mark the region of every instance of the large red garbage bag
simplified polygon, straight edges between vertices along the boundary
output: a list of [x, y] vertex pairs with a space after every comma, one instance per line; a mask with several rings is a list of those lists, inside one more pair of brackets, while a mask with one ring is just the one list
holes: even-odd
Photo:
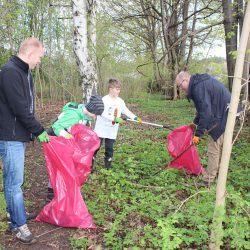
[[[173, 158], [177, 157], [177, 159], [174, 159], [170, 162], [169, 167], [180, 169], [186, 169], [188, 173], [198, 175], [203, 173], [203, 169], [200, 163], [198, 152], [195, 145], [191, 146], [192, 142], [193, 132], [190, 126], [186, 125], [178, 128], [170, 132], [167, 138], [167, 146], [169, 153]], [[191, 147], [188, 150], [182, 154], [181, 153], [186, 150], [189, 146]], [[180, 157], [176, 156], [180, 155]]]
[[50, 136], [50, 142], [43, 144], [44, 153], [45, 155], [46, 165], [51, 183], [54, 191], [54, 199], [44, 207], [37, 217], [36, 220], [64, 227], [91, 228], [96, 228], [91, 215], [85, 204], [80, 191], [81, 186], [85, 181], [91, 169], [93, 153], [100, 147], [100, 140], [94, 131], [87, 127], [81, 124], [78, 124], [71, 128], [72, 139], [68, 140], [62, 137], [56, 137]]

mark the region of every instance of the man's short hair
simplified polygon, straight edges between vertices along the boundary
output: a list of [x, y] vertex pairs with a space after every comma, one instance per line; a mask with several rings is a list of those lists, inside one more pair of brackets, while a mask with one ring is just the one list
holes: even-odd
[[43, 47], [43, 45], [37, 38], [32, 37], [25, 39], [21, 44], [19, 49], [19, 53], [22, 54], [26, 54], [26, 53], [35, 49], [37, 49]]

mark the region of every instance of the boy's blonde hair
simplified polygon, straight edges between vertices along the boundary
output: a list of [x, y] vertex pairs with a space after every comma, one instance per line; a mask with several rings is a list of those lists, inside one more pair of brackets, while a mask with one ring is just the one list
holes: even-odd
[[121, 88], [121, 83], [118, 79], [114, 78], [110, 78], [108, 81], [108, 89], [111, 88], [116, 88], [117, 87]]

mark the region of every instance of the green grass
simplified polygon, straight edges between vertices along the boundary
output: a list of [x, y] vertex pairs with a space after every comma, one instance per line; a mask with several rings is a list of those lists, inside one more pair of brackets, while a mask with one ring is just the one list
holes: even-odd
[[185, 99], [182, 100], [172, 101], [165, 100], [156, 95], [147, 95], [149, 96], [143, 99], [131, 99], [132, 102], [138, 104], [141, 110], [145, 112], [147, 114], [159, 114], [159, 120], [164, 122], [168, 124], [169, 123], [176, 127], [186, 124], [192, 123], [195, 113], [195, 109], [193, 103]]
[[[131, 126], [122, 124], [115, 146], [113, 168], [110, 172], [103, 168], [103, 148], [99, 151], [95, 172], [89, 176], [82, 188], [85, 194], [85, 202], [99, 230], [95, 233], [98, 237], [83, 237], [76, 234], [72, 235], [69, 240], [72, 249], [87, 249], [91, 246], [102, 245], [103, 249], [112, 249], [116, 250], [123, 249], [135, 250], [140, 249], [208, 249], [210, 229], [214, 210], [215, 196], [215, 184], [209, 189], [203, 188], [197, 189], [195, 185], [202, 177], [196, 176], [191, 176], [182, 171], [171, 169], [153, 175], [158, 170], [166, 165], [171, 159], [166, 148], [166, 137], [170, 130], [144, 126], [139, 124]], [[223, 249], [250, 249], [249, 217], [250, 198], [249, 187], [250, 144], [246, 140], [246, 136], [242, 135], [233, 147], [228, 176], [226, 204], [226, 218], [223, 224], [224, 228]], [[167, 101], [156, 95], [152, 96], [146, 95], [139, 99], [130, 99], [131, 102], [138, 105], [138, 110], [147, 116], [152, 118], [147, 121], [163, 124], [171, 124], [175, 127], [191, 123], [195, 114], [193, 104], [185, 100]], [[206, 154], [207, 136], [198, 146], [202, 164], [206, 166], [207, 162]], [[0, 217], [5, 218], [5, 206], [2, 189], [2, 185], [0, 181]], [[8, 223], [0, 223], [0, 231], [5, 231]], [[2, 182], [2, 171], [0, 177]]]
[[[143, 129], [139, 124], [130, 129], [125, 125], [121, 126], [115, 146], [113, 168], [110, 172], [103, 168], [103, 149], [98, 153], [97, 170], [94, 174], [90, 175], [87, 182], [82, 188], [86, 196], [86, 204], [94, 219], [97, 226], [107, 229], [100, 236], [104, 249], [208, 249], [210, 228], [214, 210], [215, 196], [215, 185], [210, 189], [202, 188], [197, 190], [195, 183], [199, 181], [201, 177], [188, 175], [183, 171], [172, 169], [153, 175], [156, 171], [165, 166], [170, 159], [166, 147], [166, 137], [169, 130], [150, 128]], [[234, 249], [250, 249], [248, 241], [249, 236], [247, 220], [249, 219], [249, 191], [248, 187], [249, 179], [248, 169], [249, 163], [249, 145], [243, 137], [233, 146], [232, 160], [230, 164], [229, 177], [227, 189], [227, 216], [225, 224], [224, 246]], [[138, 105], [139, 110], [158, 119], [154, 122], [170, 123], [177, 127], [191, 122], [195, 113], [193, 105], [185, 100], [181, 100], [173, 102], [164, 100], [155, 96], [131, 101]], [[206, 153], [207, 138], [206, 137], [198, 147], [201, 156], [201, 162], [205, 165], [207, 164]], [[77, 239], [73, 239], [74, 244], [77, 244]], [[90, 245], [94, 243], [89, 241]]]
[[[4, 221], [3, 221], [6, 216], [6, 208], [4, 196], [3, 190], [3, 186], [2, 179], [3, 181], [2, 171], [0, 171], [0, 232], [4, 232], [8, 227], [6, 222]], [[2, 167], [1, 163], [0, 162], [0, 167]], [[0, 248], [1, 250], [1, 245]]]

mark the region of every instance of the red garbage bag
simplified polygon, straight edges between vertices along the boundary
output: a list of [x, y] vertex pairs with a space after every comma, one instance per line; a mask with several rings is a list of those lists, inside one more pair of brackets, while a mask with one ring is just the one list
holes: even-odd
[[64, 227], [91, 228], [96, 228], [91, 215], [85, 204], [80, 191], [82, 185], [85, 181], [91, 169], [93, 153], [100, 147], [100, 140], [95, 132], [88, 127], [81, 124], [76, 124], [70, 131], [74, 138], [68, 140], [62, 137], [50, 136], [50, 142], [42, 144], [45, 156], [46, 164], [50, 181], [54, 191], [54, 197], [52, 201], [45, 206], [36, 218], [36, 221], [46, 222], [52, 224]]
[[173, 168], [182, 169], [186, 169], [188, 173], [198, 175], [203, 173], [203, 169], [200, 163], [198, 152], [195, 145], [189, 146], [192, 144], [193, 131], [189, 125], [185, 125], [178, 128], [170, 132], [167, 138], [167, 146], [169, 154], [174, 158], [176, 157], [184, 151], [190, 146], [191, 147], [190, 148], [176, 159], [174, 159], [170, 162], [169, 167]]

